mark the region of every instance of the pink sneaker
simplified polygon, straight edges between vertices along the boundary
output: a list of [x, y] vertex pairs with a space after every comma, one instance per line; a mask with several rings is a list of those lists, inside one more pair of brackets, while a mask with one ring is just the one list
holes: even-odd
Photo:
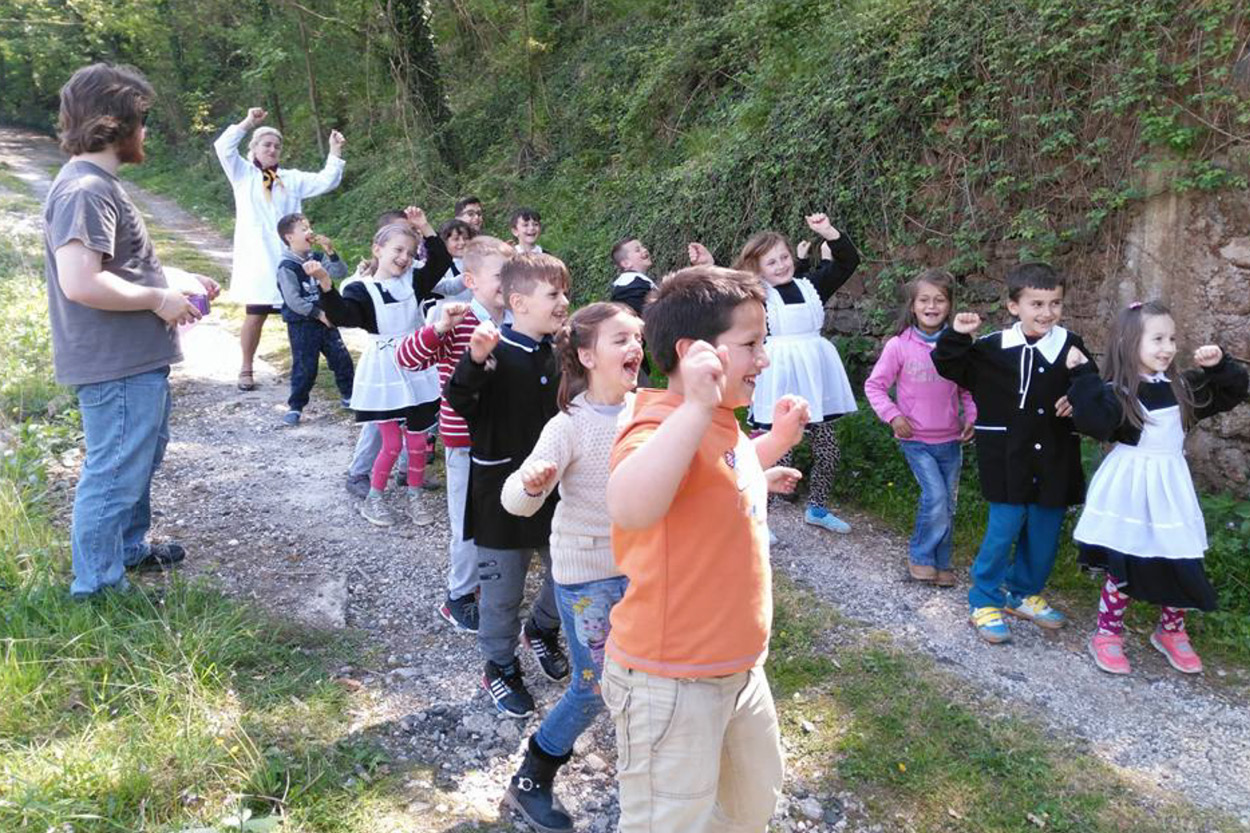
[[1156, 629], [1151, 635], [1150, 642], [1158, 650], [1165, 655], [1173, 668], [1183, 673], [1192, 674], [1202, 673], [1203, 667], [1202, 662], [1192, 647], [1185, 632], [1166, 632]]
[[1123, 650], [1123, 636], [1095, 633], [1090, 639], [1088, 644], [1089, 650], [1098, 668], [1108, 673], [1122, 675], [1127, 675], [1132, 670]]

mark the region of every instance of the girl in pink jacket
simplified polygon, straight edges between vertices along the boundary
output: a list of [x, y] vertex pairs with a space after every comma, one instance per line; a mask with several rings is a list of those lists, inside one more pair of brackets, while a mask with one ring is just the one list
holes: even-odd
[[[948, 588], [955, 585], [955, 577], [951, 567], [954, 512], [962, 458], [961, 444], [972, 436], [977, 411], [970, 393], [938, 375], [930, 355], [953, 310], [954, 277], [944, 270], [928, 269], [906, 284], [895, 335], [888, 340], [864, 388], [868, 399], [879, 418], [892, 426], [905, 458], [921, 488], [914, 530], [909, 543], [910, 578]], [[890, 387], [895, 388], [895, 399], [889, 398]]]

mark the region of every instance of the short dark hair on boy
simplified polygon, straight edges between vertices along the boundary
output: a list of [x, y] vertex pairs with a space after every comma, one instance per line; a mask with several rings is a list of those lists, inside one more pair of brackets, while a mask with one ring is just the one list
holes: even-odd
[[60, 105], [58, 121], [58, 131], [61, 149], [71, 155], [97, 152], [128, 139], [141, 129], [155, 96], [154, 89], [139, 70], [132, 67], [100, 62], [78, 69], [60, 90]]
[[1017, 265], [1009, 270], [1006, 277], [1008, 296], [1011, 301], [1017, 301], [1025, 289], [1050, 290], [1066, 288], [1066, 278], [1055, 270], [1048, 264], [1041, 262], [1031, 262]]
[[520, 207], [513, 212], [509, 221], [509, 228], [514, 228], [519, 220], [532, 220], [537, 222], [541, 222], [541, 216], [537, 210], [529, 207]]
[[474, 205], [482, 205], [481, 200], [474, 195], [468, 195], [456, 201], [453, 211], [454, 215], [460, 215], [467, 206]]
[[287, 235], [291, 233], [297, 224], [302, 221], [306, 221], [306, 216], [298, 212], [294, 212], [284, 216], [277, 222], [277, 231], [284, 244], [288, 244]]
[[619, 268], [621, 267], [621, 253], [626, 245], [638, 239], [637, 237], [631, 236], [627, 236], [619, 239], [613, 246], [611, 250], [611, 257], [616, 266]]
[[452, 219], [446, 221], [439, 227], [438, 232], [439, 237], [445, 242], [454, 234], [460, 234], [464, 236], [466, 240], [471, 240], [476, 236], [476, 232], [473, 227], [466, 222], [458, 219]]
[[510, 299], [513, 294], [527, 295], [532, 294], [538, 284], [544, 283], [567, 292], [570, 284], [569, 272], [566, 266], [560, 259], [546, 253], [527, 253], [517, 255], [505, 263], [500, 272], [501, 291], [506, 303], [510, 303]]
[[767, 299], [761, 280], [747, 272], [713, 266], [691, 266], [667, 275], [653, 292], [643, 313], [645, 338], [654, 360], [663, 373], [672, 374], [679, 362], [676, 345], [680, 339], [702, 340], [711, 343], [731, 328], [733, 311], [743, 303], [754, 302], [763, 305]]
[[393, 224], [407, 222], [406, 214], [401, 210], [395, 209], [384, 211], [377, 217], [376, 228], [380, 229]]

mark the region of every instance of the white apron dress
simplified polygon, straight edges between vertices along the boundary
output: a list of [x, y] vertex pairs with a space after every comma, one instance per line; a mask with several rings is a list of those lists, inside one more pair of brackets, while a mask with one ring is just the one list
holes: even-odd
[[809, 422], [818, 423], [827, 417], [857, 411], [857, 406], [851, 386], [836, 347], [821, 334], [824, 318], [824, 306], [814, 286], [807, 279], [795, 279], [806, 301], [801, 304], [786, 304], [774, 286], [767, 286], [767, 319], [769, 332], [764, 347], [771, 364], [758, 376], [752, 404], [753, 421], [760, 424], [771, 424], [775, 402], [785, 395], [800, 395], [810, 404], [811, 414]]
[[1137, 445], [1117, 443], [1100, 465], [1089, 484], [1084, 510], [1073, 534], [1082, 547], [1078, 562], [1090, 567], [1105, 569], [1124, 593], [1138, 600], [1185, 609], [1215, 610], [1217, 603], [1216, 594], [1205, 574], [1202, 558], [1208, 543], [1203, 517], [1183, 451], [1184, 433], [1180, 408], [1173, 406], [1149, 411]]
[[[409, 372], [398, 365], [395, 354], [401, 340], [414, 332], [421, 322], [420, 304], [410, 281], [405, 281], [402, 277], [382, 280], [361, 279], [373, 303], [378, 333], [373, 334], [357, 365], [351, 400], [351, 410], [387, 416], [374, 421], [403, 418], [409, 408], [439, 400], [440, 394], [436, 368]], [[383, 286], [396, 303], [384, 303], [381, 291]]]
[[1078, 542], [1100, 546], [1134, 556], [1154, 558], [1192, 559], [1202, 557], [1208, 543], [1203, 517], [1183, 451], [1184, 434], [1179, 406], [1149, 411], [1137, 446], [1117, 443], [1099, 466], [1088, 487], [1084, 510], [1073, 535]]

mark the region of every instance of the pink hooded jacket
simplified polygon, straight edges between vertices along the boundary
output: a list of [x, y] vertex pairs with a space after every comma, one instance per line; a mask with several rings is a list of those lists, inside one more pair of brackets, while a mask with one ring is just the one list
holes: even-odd
[[[935, 346], [918, 336], [912, 327], [903, 333], [888, 340], [864, 387], [869, 403], [880, 419], [888, 424], [897, 416], [905, 416], [913, 426], [912, 441], [936, 444], [958, 440], [964, 423], [975, 421], [977, 412], [971, 393], [938, 375], [930, 355]], [[889, 397], [890, 387], [896, 387], [896, 402]], [[960, 419], [960, 402], [965, 416]]]

